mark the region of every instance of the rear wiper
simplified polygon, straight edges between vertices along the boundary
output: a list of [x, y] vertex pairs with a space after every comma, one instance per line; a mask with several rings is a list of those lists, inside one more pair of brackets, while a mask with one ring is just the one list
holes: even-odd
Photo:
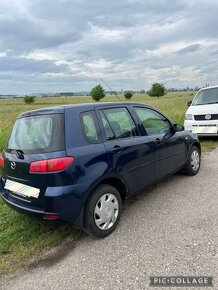
[[24, 159], [24, 152], [22, 150], [16, 149], [6, 148], [6, 150], [5, 151], [9, 153], [14, 152], [15, 152], [15, 155], [16, 153], [17, 158], [22, 159]]
[[24, 152], [21, 150], [19, 150], [15, 149], [16, 154], [17, 158], [22, 159], [24, 159]]

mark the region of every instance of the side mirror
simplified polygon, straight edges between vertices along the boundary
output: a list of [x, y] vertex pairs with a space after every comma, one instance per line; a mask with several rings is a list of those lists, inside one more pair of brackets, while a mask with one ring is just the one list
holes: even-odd
[[185, 130], [184, 126], [181, 124], [174, 124], [174, 127], [176, 132], [180, 132]]
[[187, 104], [187, 106], [190, 106], [192, 103], [192, 101], [188, 101]]

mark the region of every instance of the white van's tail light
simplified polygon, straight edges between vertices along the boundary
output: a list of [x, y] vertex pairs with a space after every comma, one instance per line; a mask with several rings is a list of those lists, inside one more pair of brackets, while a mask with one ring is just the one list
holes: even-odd
[[3, 168], [4, 168], [4, 159], [2, 155], [0, 155], [0, 167]]
[[55, 172], [63, 170], [67, 168], [73, 163], [74, 159], [73, 157], [62, 157], [64, 158], [59, 158], [43, 160], [33, 162], [30, 164], [30, 168], [29, 172], [32, 173], [36, 173], [51, 172]]

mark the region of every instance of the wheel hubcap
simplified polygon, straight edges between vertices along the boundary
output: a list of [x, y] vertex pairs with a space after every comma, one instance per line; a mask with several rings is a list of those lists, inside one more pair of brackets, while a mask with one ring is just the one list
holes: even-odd
[[94, 219], [97, 226], [99, 228], [102, 230], [107, 230], [113, 226], [117, 219], [119, 211], [119, 206], [117, 198], [112, 194], [111, 193], [107, 193], [102, 196], [98, 201], [95, 207], [94, 215]]
[[197, 171], [199, 169], [200, 163], [200, 159], [199, 152], [195, 150], [192, 152], [191, 159], [191, 166], [193, 170], [193, 171]]

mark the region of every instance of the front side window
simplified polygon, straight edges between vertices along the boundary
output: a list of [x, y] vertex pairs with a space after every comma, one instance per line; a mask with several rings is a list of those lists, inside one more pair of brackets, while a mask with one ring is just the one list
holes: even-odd
[[84, 133], [85, 137], [90, 141], [88, 142], [94, 143], [98, 143], [99, 141], [99, 139], [97, 131], [96, 123], [94, 117], [93, 112], [86, 112], [81, 115], [81, 119]]
[[169, 122], [164, 116], [153, 110], [148, 108], [136, 107], [134, 107], [134, 109], [146, 131], [148, 135], [161, 134], [165, 134], [171, 132], [171, 126]]
[[105, 129], [105, 133], [107, 138], [107, 140], [109, 140], [117, 138], [126, 138], [136, 136], [138, 135], [135, 125], [127, 109], [125, 108], [116, 108], [112, 109], [107, 109], [103, 110], [103, 113], [101, 113], [102, 121]]

